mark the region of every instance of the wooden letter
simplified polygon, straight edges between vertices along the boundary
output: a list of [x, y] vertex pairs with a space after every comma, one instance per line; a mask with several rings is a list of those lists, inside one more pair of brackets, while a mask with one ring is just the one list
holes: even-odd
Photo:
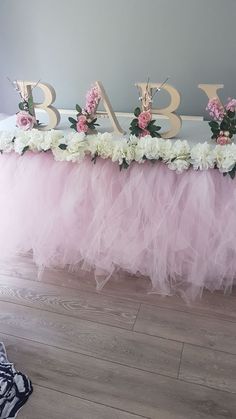
[[[101, 81], [96, 81], [95, 84], [99, 90], [100, 92], [101, 97], [99, 101], [95, 110], [95, 116], [100, 117], [98, 116], [107, 115], [112, 124], [113, 128], [113, 132], [117, 134], [124, 134], [125, 132], [121, 127], [113, 110], [109, 99], [106, 93], [102, 83]], [[97, 112], [97, 108], [99, 104], [101, 100], [105, 109], [105, 113], [103, 112]]]
[[43, 83], [39, 82], [38, 83], [29, 81], [16, 81], [19, 87], [23, 96], [26, 97], [32, 97], [32, 89], [36, 86], [43, 90], [44, 94], [44, 99], [43, 103], [33, 103], [33, 107], [32, 112], [35, 117], [35, 108], [39, 108], [44, 110], [47, 112], [49, 119], [48, 125], [39, 125], [38, 128], [40, 130], [49, 130], [55, 128], [59, 124], [60, 120], [60, 115], [57, 109], [50, 105], [56, 100], [56, 95], [55, 91], [53, 87], [47, 83]]
[[220, 104], [221, 102], [218, 96], [217, 91], [225, 86], [222, 84], [199, 84], [198, 87], [205, 92], [209, 100], [215, 98], [216, 98], [219, 100]]
[[[151, 109], [153, 114], [159, 114], [167, 116], [170, 121], [171, 129], [168, 131], [161, 134], [161, 138], [173, 138], [178, 134], [180, 130], [182, 125], [182, 121], [180, 117], [173, 112], [179, 107], [181, 97], [179, 92], [172, 86], [166, 83], [162, 88], [170, 94], [171, 98], [170, 104], [166, 108], [156, 109]], [[141, 91], [142, 98], [144, 97], [147, 87], [147, 83], [137, 83], [136, 85]], [[160, 87], [162, 83], [148, 83], [148, 88], [151, 94], [152, 90]]]

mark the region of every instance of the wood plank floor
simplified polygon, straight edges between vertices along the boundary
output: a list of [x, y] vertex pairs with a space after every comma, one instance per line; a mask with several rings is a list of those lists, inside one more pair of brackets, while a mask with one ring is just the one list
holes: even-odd
[[205, 419], [236, 418], [236, 291], [229, 296], [218, 293], [211, 294], [206, 291], [201, 299], [189, 307], [178, 297], [163, 298], [154, 294], [148, 294], [150, 283], [144, 278], [135, 278], [124, 274], [114, 277], [101, 292], [96, 292], [94, 280], [89, 275], [70, 273], [60, 270], [47, 270], [38, 278], [37, 270], [30, 257], [17, 257], [9, 263], [0, 263], [0, 340], [5, 343], [9, 359], [32, 379], [35, 391], [19, 414], [19, 419], [139, 419]]

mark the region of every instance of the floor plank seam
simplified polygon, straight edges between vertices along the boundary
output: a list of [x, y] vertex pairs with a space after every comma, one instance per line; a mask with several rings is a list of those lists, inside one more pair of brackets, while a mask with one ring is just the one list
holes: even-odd
[[[0, 275], [10, 277], [26, 280], [33, 282], [38, 282], [52, 285], [57, 286], [61, 288], [66, 288], [76, 290], [83, 292], [87, 292], [92, 294], [99, 295], [99, 294], [108, 296], [115, 299], [116, 298], [112, 292], [110, 292], [104, 288], [103, 290], [99, 291], [96, 290], [96, 287], [94, 287], [94, 290], [88, 289], [83, 290], [76, 287], [70, 286], [70, 284], [64, 285], [60, 284], [56, 284], [52, 281], [46, 281], [35, 279], [30, 278], [17, 274], [1, 273], [0, 271]], [[157, 302], [144, 302], [137, 297], [135, 300], [130, 297], [121, 296], [122, 300], [136, 302], [142, 304], [149, 305], [153, 307], [157, 307]], [[165, 307], [158, 305], [159, 308], [167, 309], [184, 312], [189, 313], [194, 315], [196, 314], [190, 312], [189, 307], [185, 311], [184, 307], [176, 308], [172, 308], [171, 305], [169, 307]], [[221, 297], [226, 298], [232, 298], [236, 300], [236, 294], [232, 293], [232, 294], [226, 296], [222, 290]], [[215, 319], [214, 314], [197, 313], [196, 315], [198, 315]], [[226, 320], [224, 321], [229, 321], [235, 323], [236, 319]], [[80, 279], [75, 277], [73, 280], [78, 282]], [[143, 294], [144, 296], [148, 296], [148, 290], [147, 293]], [[216, 311], [216, 314], [220, 315], [222, 314]], [[93, 280], [91, 277], [91, 281]], [[67, 273], [67, 271], [64, 272]], [[208, 290], [205, 291], [208, 292]]]
[[[181, 344], [185, 343], [187, 345], [191, 345], [196, 347], [205, 349], [219, 352], [225, 354], [236, 356], [236, 352], [234, 353], [215, 348], [208, 346], [200, 345], [196, 343], [188, 342], [181, 340], [172, 339], [158, 335], [139, 331], [130, 329], [127, 329], [120, 326], [115, 326], [110, 324], [104, 323], [99, 323], [92, 320], [90, 320], [83, 318], [76, 317], [78, 320], [98, 325], [103, 325], [107, 327], [120, 330], [124, 332], [128, 332], [133, 333], [139, 335], [149, 336], [160, 339], [164, 341], [174, 342], [177, 343]], [[43, 309], [35, 308], [28, 306], [22, 305], [17, 303], [6, 301], [2, 301], [8, 304], [18, 305], [24, 307], [26, 307], [31, 310], [43, 311], [44, 312], [59, 315], [65, 317], [75, 318], [74, 316], [64, 315], [66, 314], [51, 311]]]
[[32, 382], [32, 384], [37, 386], [38, 387], [54, 391], [55, 392], [69, 396], [81, 400], [89, 402], [105, 407], [115, 410], [117, 410], [121, 412], [126, 413], [137, 416], [138, 417], [146, 419], [153, 419], [150, 417], [144, 416], [133, 412], [131, 411], [124, 410], [118, 407], [114, 407], [114, 406], [98, 402], [99, 401], [94, 401], [93, 399], [89, 399], [79, 396], [65, 392], [62, 391], [51, 387], [40, 385], [36, 383]]
[[224, 389], [217, 387], [210, 386], [205, 384], [201, 384], [194, 381], [187, 380], [182, 378], [179, 378], [178, 381], [183, 382], [188, 384], [192, 384], [195, 385], [209, 389], [216, 391], [217, 391], [230, 394], [236, 394], [236, 392]]
[[185, 344], [184, 342], [182, 345], [182, 350], [181, 351], [179, 365], [178, 370], [177, 379], [179, 379], [180, 372], [182, 360], [183, 353]]
[[[164, 307], [160, 305], [157, 304], [153, 305], [145, 302], [141, 302], [141, 305], [144, 306], [148, 306], [155, 307], [162, 310], [167, 310], [172, 312], [183, 313], [189, 314], [190, 316], [195, 317], [208, 318], [214, 320], [216, 320], [216, 316], [218, 316], [222, 315], [221, 313], [217, 312], [213, 313], [216, 315], [210, 314], [200, 313], [198, 312], [194, 313], [189, 310], [186, 311], [186, 310], [175, 308], [177, 307]], [[236, 319], [229, 319], [231, 320], [221, 319], [217, 318], [217, 319], [226, 323], [236, 323]]]
[[48, 313], [59, 315], [68, 318], [78, 319], [79, 320], [91, 323], [98, 325], [102, 325], [125, 331], [130, 332], [141, 334], [143, 334], [142, 333], [135, 331], [132, 330], [132, 324], [130, 328], [123, 327], [119, 325], [116, 326], [109, 323], [99, 322], [94, 320], [83, 318], [84, 317], [75, 316], [66, 313], [62, 313], [55, 311], [50, 310], [43, 308], [34, 307], [24, 304], [16, 302], [9, 301], [7, 300], [1, 299], [1, 293], [0, 296], [0, 303], [1, 301], [8, 304], [12, 304], [18, 306], [25, 307], [31, 310], [36, 310]]
[[76, 351], [66, 348], [48, 344], [37, 340], [33, 340], [25, 337], [18, 336], [3, 332], [0, 331], [0, 335], [8, 336], [14, 338], [27, 341], [34, 343], [54, 349], [55, 349], [75, 354], [100, 361], [106, 362], [114, 365], [118, 365], [122, 367], [127, 368], [134, 370], [151, 374], [156, 376], [160, 376], [173, 379], [176, 380], [177, 378], [177, 371], [175, 376], [166, 374], [159, 372], [152, 371], [140, 368], [127, 364], [126, 364], [106, 358], [97, 357], [97, 356], [82, 352]]
[[140, 302], [139, 306], [136, 316], [134, 323], [132, 327], [132, 332], [136, 333], [134, 329], [138, 318], [141, 307], [141, 303]]

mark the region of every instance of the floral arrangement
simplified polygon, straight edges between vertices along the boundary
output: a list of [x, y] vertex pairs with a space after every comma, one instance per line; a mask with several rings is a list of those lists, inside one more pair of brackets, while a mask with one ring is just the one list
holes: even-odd
[[216, 140], [217, 144], [223, 145], [230, 144], [232, 140], [233, 135], [236, 134], [236, 120], [235, 115], [236, 103], [236, 99], [228, 98], [228, 102], [223, 106], [217, 98], [212, 98], [214, 99], [209, 100], [208, 104], [206, 108], [213, 119], [209, 123], [212, 132], [212, 136], [211, 138]]
[[42, 152], [51, 151], [56, 161], [63, 161], [80, 162], [85, 158], [89, 158], [95, 163], [98, 158], [109, 159], [113, 162], [117, 162], [120, 168], [128, 168], [134, 161], [140, 164], [150, 161], [154, 163], [159, 161], [167, 165], [170, 170], [174, 170], [178, 173], [182, 173], [188, 169], [199, 170], [217, 169], [225, 175], [228, 174], [233, 178], [235, 177], [236, 167], [236, 144], [220, 145], [215, 145], [207, 143], [198, 143], [191, 148], [189, 142], [180, 140], [173, 141], [160, 138], [155, 138], [149, 135], [145, 137], [141, 141], [135, 136], [131, 136], [128, 139], [124, 137], [119, 140], [114, 140], [113, 136], [109, 133], [99, 134], [88, 136], [84, 132], [78, 133], [71, 132], [67, 133], [62, 131], [55, 130], [47, 131], [40, 131], [35, 128], [30, 131], [20, 131], [12, 133], [8, 131], [4, 131], [0, 132], [0, 152], [3, 153], [15, 152], [21, 155], [27, 151], [36, 152]]
[[78, 112], [75, 119], [71, 117], [68, 118], [71, 124], [71, 128], [78, 132], [82, 132], [89, 135], [93, 129], [94, 131], [96, 126], [100, 125], [96, 123], [98, 119], [95, 117], [96, 109], [100, 99], [100, 92], [98, 87], [95, 85], [86, 93], [86, 103], [85, 108], [81, 108], [77, 103], [76, 107], [76, 111]]
[[[28, 96], [29, 95], [23, 95], [20, 88], [18, 83], [16, 80], [12, 82], [10, 79], [8, 79], [12, 85], [15, 91], [16, 90], [20, 96], [21, 100], [18, 105], [20, 110], [16, 115], [17, 115], [16, 120], [16, 126], [21, 129], [25, 131], [30, 130], [37, 127], [39, 125], [39, 121], [35, 118], [34, 114], [33, 101], [32, 95]], [[39, 81], [38, 81], [34, 87], [34, 88], [38, 85]]]
[[143, 111], [141, 111], [140, 107], [135, 107], [134, 114], [135, 118], [131, 121], [130, 130], [131, 134], [136, 136], [140, 138], [149, 135], [152, 137], [156, 137], [160, 138], [161, 136], [158, 131], [162, 128], [156, 125], [156, 121], [152, 119], [151, 105], [153, 101], [153, 98], [157, 92], [159, 92], [168, 79], [165, 80], [159, 88], [155, 89], [153, 94], [150, 93], [149, 84], [149, 78], [146, 85], [145, 93], [144, 96], [140, 95], [139, 99], [141, 102]]

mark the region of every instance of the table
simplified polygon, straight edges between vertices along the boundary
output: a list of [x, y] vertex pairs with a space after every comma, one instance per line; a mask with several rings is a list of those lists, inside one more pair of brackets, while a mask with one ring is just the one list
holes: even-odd
[[[0, 155], [0, 205], [1, 209], [0, 226], [0, 258], [8, 258], [19, 252], [33, 252], [34, 261], [40, 267], [53, 267], [94, 269], [98, 288], [102, 287], [116, 270], [123, 270], [133, 274], [148, 276], [152, 283], [153, 291], [165, 295], [177, 293], [189, 300], [196, 298], [205, 287], [212, 291], [219, 290], [230, 291], [235, 281], [236, 265], [236, 194], [235, 181], [223, 176], [218, 170], [212, 170], [197, 172], [191, 169], [181, 174], [172, 171], [159, 161], [154, 165], [149, 162], [140, 165], [135, 163], [127, 170], [120, 171], [115, 164], [110, 161], [98, 159], [94, 166], [88, 157], [80, 163], [56, 162], [50, 152], [37, 154], [28, 152], [21, 156], [14, 153]], [[185, 123], [183, 131], [185, 139], [200, 139], [204, 131], [210, 135], [205, 122], [197, 122], [190, 125], [196, 135], [186, 138], [188, 127]], [[0, 123], [0, 129], [9, 128], [9, 121]], [[198, 133], [196, 124], [200, 124]]]

